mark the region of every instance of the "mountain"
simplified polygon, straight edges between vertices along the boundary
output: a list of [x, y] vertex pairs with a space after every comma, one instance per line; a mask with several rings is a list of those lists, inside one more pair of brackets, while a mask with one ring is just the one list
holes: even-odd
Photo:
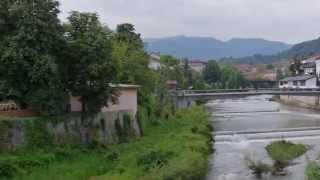
[[320, 51], [320, 38], [317, 39], [309, 41], [307, 41], [297, 44], [293, 46], [289, 49], [280, 53], [279, 56], [283, 58], [287, 58], [300, 57], [304, 57], [309, 56], [313, 54], [319, 53]]
[[303, 42], [295, 45], [288, 49], [276, 54], [272, 55], [257, 55], [238, 58], [231, 58], [227, 57], [225, 58], [221, 58], [220, 61], [224, 63], [228, 63], [245, 64], [243, 63], [250, 64], [267, 64], [272, 63], [277, 61], [286, 60], [294, 58], [303, 59], [308, 57], [314, 54], [320, 53], [320, 38], [317, 39]]
[[196, 37], [178, 36], [173, 37], [153, 39], [144, 39], [146, 46], [146, 50], [149, 52], [159, 52], [163, 54], [167, 54], [172, 55], [178, 57], [187, 57], [193, 59], [218, 59], [224, 57], [242, 57], [251, 56], [255, 54], [259, 54], [266, 55], [274, 54], [287, 49], [290, 48], [290, 45], [281, 42], [271, 41], [260, 39], [247, 39], [235, 38], [228, 41], [222, 41], [214, 38], [208, 37]]

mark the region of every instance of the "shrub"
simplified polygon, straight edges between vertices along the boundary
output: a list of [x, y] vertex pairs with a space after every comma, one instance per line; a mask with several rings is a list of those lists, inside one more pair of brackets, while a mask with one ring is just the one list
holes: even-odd
[[257, 178], [261, 178], [263, 174], [267, 174], [271, 172], [272, 172], [273, 169], [272, 166], [269, 165], [259, 161], [255, 161], [249, 158], [246, 158], [247, 163], [248, 167]]
[[162, 177], [163, 180], [175, 180], [179, 179], [184, 180], [195, 180], [204, 179], [208, 167], [207, 164], [205, 157], [202, 156], [202, 154], [194, 153], [189, 152], [191, 153], [186, 153], [184, 154], [186, 158], [182, 160], [177, 160], [170, 163], [168, 167], [167, 166], [163, 172], [164, 173]]
[[113, 161], [118, 161], [119, 159], [119, 153], [115, 152], [110, 153], [109, 156], [108, 154], [106, 158], [108, 159], [106, 160]]
[[0, 161], [0, 179], [2, 179], [12, 177], [17, 174], [17, 173], [21, 171], [14, 163], [12, 163], [4, 161]]
[[267, 151], [269, 156], [275, 161], [274, 166], [276, 172], [280, 172], [283, 171], [284, 168], [290, 164], [292, 160], [299, 157], [307, 152], [308, 148], [306, 145], [300, 144], [295, 144], [287, 141], [281, 140], [283, 141], [276, 141], [268, 145], [266, 148]]
[[142, 166], [144, 170], [148, 171], [149, 170], [155, 168], [160, 168], [164, 166], [168, 163], [168, 160], [175, 154], [172, 152], [152, 151], [150, 152], [141, 156], [137, 159], [137, 164], [138, 166]]

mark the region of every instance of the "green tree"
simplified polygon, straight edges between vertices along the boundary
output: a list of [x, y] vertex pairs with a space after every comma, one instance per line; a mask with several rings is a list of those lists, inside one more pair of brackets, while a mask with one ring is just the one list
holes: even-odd
[[208, 63], [203, 72], [203, 77], [205, 81], [209, 84], [214, 84], [218, 82], [221, 78], [221, 70], [218, 64], [215, 60], [209, 60]]
[[248, 86], [248, 82], [244, 76], [238, 71], [234, 68], [230, 66], [223, 66], [221, 72], [222, 75], [221, 80], [221, 88], [228, 89], [234, 89], [243, 88]]
[[139, 34], [135, 32], [134, 26], [130, 24], [121, 24], [117, 26], [116, 32], [112, 36], [112, 43], [113, 51], [112, 56], [116, 61], [119, 65], [119, 74], [118, 78], [119, 82], [123, 83], [136, 84], [142, 86], [139, 90], [139, 104], [142, 104], [147, 101], [146, 99], [154, 90], [156, 81], [155, 80], [156, 76], [154, 72], [148, 67], [149, 63], [149, 56], [144, 50], [143, 42]]
[[106, 30], [106, 28], [102, 26], [97, 15], [93, 13], [82, 13], [74, 11], [68, 18], [69, 22], [66, 26], [66, 37], [68, 44], [65, 54], [65, 58], [59, 62], [59, 67], [64, 78], [66, 86], [73, 96], [81, 97], [82, 109], [82, 113], [97, 113], [103, 105], [108, 105], [108, 101], [113, 100], [115, 95], [114, 88], [112, 88], [110, 84], [116, 81], [117, 77], [117, 64], [111, 57], [112, 48], [111, 47], [110, 32]]
[[284, 78], [285, 76], [281, 69], [277, 69], [276, 74], [277, 81], [278, 80], [280, 80]]
[[273, 64], [267, 64], [266, 67], [268, 70], [271, 70], [275, 68]]
[[168, 55], [163, 55], [160, 57], [160, 61], [164, 66], [168, 67], [172, 67], [180, 65], [179, 64], [179, 60], [172, 56]]
[[301, 60], [299, 58], [295, 57], [292, 64], [290, 65], [289, 70], [291, 75], [299, 75], [297, 74], [301, 73], [302, 69], [301, 71]]
[[[183, 67], [183, 71], [186, 83], [185, 81], [185, 83], [183, 87], [184, 89], [195, 86], [195, 82], [197, 78], [202, 78], [200, 77], [194, 77], [193, 73], [192, 72], [190, 65], [189, 67], [189, 63], [188, 59], [185, 59], [184, 62]], [[199, 85], [200, 87], [200, 83], [196, 83]]]
[[57, 15], [59, 12], [57, 0], [49, 0], [45, 1], [41, 0], [24, 1], [3, 0], [0, 4], [0, 81], [4, 83], [2, 91], [6, 99], [13, 99], [23, 108], [31, 108], [43, 111], [50, 111], [55, 107], [61, 106], [56, 104], [62, 103], [63, 93], [60, 88], [61, 84], [58, 77], [57, 72], [56, 60], [60, 57], [60, 53], [61, 47], [64, 43], [63, 38], [63, 30]]
[[141, 38], [141, 36], [140, 34], [135, 32], [136, 31], [134, 27], [134, 25], [127, 23], [123, 24], [121, 24], [117, 26], [116, 31], [113, 38], [115, 42], [122, 43], [128, 45], [128, 52], [134, 51], [135, 50], [140, 51], [144, 49], [144, 44]]

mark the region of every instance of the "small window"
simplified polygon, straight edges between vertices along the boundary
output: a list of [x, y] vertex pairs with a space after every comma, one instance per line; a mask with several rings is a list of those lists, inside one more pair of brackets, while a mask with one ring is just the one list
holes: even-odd
[[297, 81], [293, 81], [293, 85], [296, 86], [298, 85], [298, 82]]
[[306, 84], [306, 81], [302, 80], [304, 81], [300, 81], [300, 85], [303, 86], [307, 85]]

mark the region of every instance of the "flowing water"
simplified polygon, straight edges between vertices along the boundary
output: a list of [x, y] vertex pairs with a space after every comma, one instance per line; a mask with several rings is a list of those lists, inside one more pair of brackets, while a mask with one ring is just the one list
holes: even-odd
[[212, 112], [212, 117], [215, 130], [215, 147], [216, 151], [211, 162], [211, 169], [207, 179], [210, 180], [256, 180], [257, 178], [253, 176], [247, 166], [246, 160], [248, 157], [256, 161], [261, 161], [272, 164], [271, 160], [268, 156], [265, 148], [271, 141], [284, 139], [297, 143], [302, 143], [310, 145], [311, 149], [304, 155], [295, 160], [294, 164], [288, 168], [289, 175], [281, 177], [267, 176], [263, 177], [264, 180], [304, 180], [304, 171], [309, 161], [317, 159], [320, 152], [320, 113], [313, 111], [299, 108], [295, 108], [282, 105], [276, 102], [268, 101], [272, 96], [253, 96], [248, 98], [216, 100], [207, 104], [207, 108]]

